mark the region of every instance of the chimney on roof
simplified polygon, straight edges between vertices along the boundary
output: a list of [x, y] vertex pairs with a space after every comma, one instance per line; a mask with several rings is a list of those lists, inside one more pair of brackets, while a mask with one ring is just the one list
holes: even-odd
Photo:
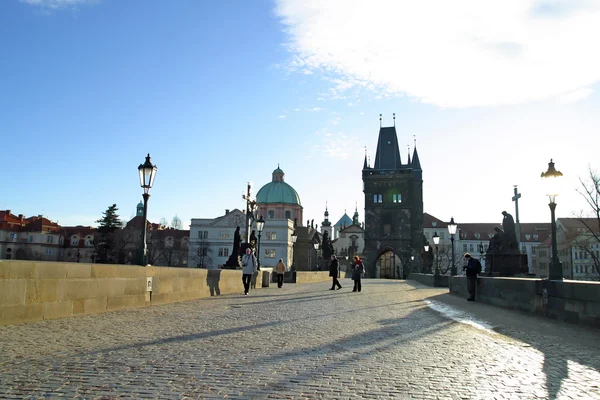
[[225, 215], [229, 214], [229, 209], [225, 209]]
[[23, 214], [19, 214], [18, 217], [20, 220], [22, 222], [24, 218], [24, 215]]
[[38, 218], [41, 218], [39, 219], [43, 218], [43, 215], [38, 215]]
[[5, 210], [6, 214], [10, 214], [11, 212], [11, 210]]

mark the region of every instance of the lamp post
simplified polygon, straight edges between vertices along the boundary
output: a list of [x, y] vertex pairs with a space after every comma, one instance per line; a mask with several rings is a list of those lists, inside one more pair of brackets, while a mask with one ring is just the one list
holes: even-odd
[[295, 244], [297, 240], [297, 235], [295, 231], [296, 230], [294, 230], [291, 236], [292, 242], [292, 253], [291, 270], [294, 271], [295, 271], [294, 257], [295, 255]]
[[430, 247], [428, 242], [426, 241], [424, 245], [425, 258], [424, 256], [425, 265], [422, 268], [422, 272], [425, 273], [425, 270], [427, 266], [428, 258], [427, 256], [429, 251], [429, 247]]
[[434, 275], [439, 275], [439, 246], [438, 248], [440, 238], [437, 233], [437, 230], [434, 234], [432, 238], [436, 249], [436, 256], [435, 271]]
[[452, 216], [450, 222], [448, 225], [448, 229], [451, 239], [451, 243], [452, 249], [451, 254], [452, 258], [451, 267], [451, 274], [452, 276], [457, 275], [457, 271], [455, 263], [455, 255], [454, 240], [454, 236], [456, 232], [457, 228], [457, 224], [454, 221], [453, 217]]
[[317, 272], [319, 269], [319, 256], [318, 258], [319, 243], [315, 241], [314, 246], [316, 254], [317, 268]]
[[563, 176], [561, 172], [555, 169], [552, 158], [548, 165], [548, 170], [542, 173], [541, 176], [547, 184], [547, 193], [550, 202], [549, 206], [551, 213], [552, 241], [552, 253], [551, 262], [549, 270], [549, 280], [563, 280], [562, 266], [558, 258], [556, 224], [555, 216], [556, 200], [556, 196], [558, 196], [558, 185], [557, 179]]
[[141, 187], [144, 189], [143, 200], [144, 200], [143, 211], [142, 240], [139, 259], [138, 261], [139, 265], [146, 266], [147, 264], [147, 222], [147, 208], [148, 200], [150, 196], [149, 191], [153, 184], [157, 170], [157, 166], [152, 164], [149, 152], [144, 163], [139, 165], [138, 169]]
[[260, 251], [261, 235], [264, 228], [265, 222], [262, 216], [262, 214], [259, 219], [256, 221], [256, 225], [258, 233], [258, 254], [257, 261], [258, 267], [257, 265], [257, 270], [260, 270]]

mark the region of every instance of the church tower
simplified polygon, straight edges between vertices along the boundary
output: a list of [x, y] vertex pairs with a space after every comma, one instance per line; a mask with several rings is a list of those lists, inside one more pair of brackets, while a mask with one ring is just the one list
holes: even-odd
[[136, 209], [136, 216], [142, 216], [143, 218], [143, 214], [144, 206], [142, 201], [139, 202]]
[[364, 262], [369, 278], [404, 278], [410, 264], [410, 256], [419, 254], [423, 244], [423, 188], [422, 171], [416, 148], [410, 161], [403, 165], [401, 161], [394, 121], [394, 127], [380, 127], [374, 166], [369, 166], [366, 154], [362, 171], [363, 189], [365, 196], [365, 237]]
[[326, 205], [326, 209], [324, 213], [324, 220], [321, 224], [321, 234], [325, 234], [323, 233], [327, 230], [330, 240], [333, 240], [332, 231], [332, 227], [331, 223], [328, 218], [329, 218], [329, 214], [327, 206], [327, 202]]

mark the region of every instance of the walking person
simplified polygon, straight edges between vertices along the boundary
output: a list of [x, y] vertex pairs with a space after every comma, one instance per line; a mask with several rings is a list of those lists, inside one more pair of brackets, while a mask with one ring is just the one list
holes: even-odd
[[353, 292], [361, 292], [361, 282], [362, 274], [363, 274], [365, 270], [364, 265], [362, 261], [359, 256], [355, 256], [354, 258], [353, 267], [352, 278], [354, 281], [354, 285]]
[[481, 263], [476, 259], [472, 257], [469, 253], [465, 253], [464, 257], [467, 261], [467, 265], [462, 269], [466, 271], [467, 285], [467, 289], [469, 293], [468, 301], [475, 301], [476, 290], [477, 282], [477, 276], [481, 271]]
[[276, 266], [277, 280], [278, 288], [281, 288], [283, 284], [285, 269], [286, 271], [286, 265], [284, 264], [283, 259], [280, 258]]
[[257, 260], [253, 253], [252, 249], [250, 247], [246, 249], [246, 254], [242, 258], [243, 271], [242, 279], [244, 286], [244, 294], [247, 295], [249, 291], [251, 282], [253, 275], [257, 270]]
[[335, 290], [336, 285], [338, 290], [342, 288], [342, 287], [338, 280], [339, 262], [335, 255], [331, 255], [331, 262], [329, 270], [329, 276], [333, 278], [332, 286], [330, 290]]

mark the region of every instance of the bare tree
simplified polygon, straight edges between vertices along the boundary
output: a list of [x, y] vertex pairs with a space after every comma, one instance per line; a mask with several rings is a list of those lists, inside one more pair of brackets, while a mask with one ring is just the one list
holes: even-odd
[[587, 213], [581, 210], [578, 220], [584, 228], [584, 232], [575, 239], [574, 245], [582, 251], [585, 259], [590, 259], [592, 263], [592, 269], [591, 273], [587, 278], [591, 280], [600, 280], [600, 184], [600, 176], [598, 172], [589, 167], [588, 175], [585, 180], [580, 177], [581, 188], [576, 191], [586, 200], [590, 208]]
[[198, 239], [195, 243], [196, 252], [190, 252], [189, 257], [189, 262], [190, 266], [194, 266], [200, 268], [206, 268], [212, 262], [210, 244], [206, 239]]
[[168, 222], [166, 218], [164, 217], [163, 216], [160, 220], [159, 224], [162, 229], [166, 229], [168, 226]]
[[176, 215], [172, 218], [171, 224], [171, 228], [178, 230], [181, 230], [183, 226], [181, 219]]

